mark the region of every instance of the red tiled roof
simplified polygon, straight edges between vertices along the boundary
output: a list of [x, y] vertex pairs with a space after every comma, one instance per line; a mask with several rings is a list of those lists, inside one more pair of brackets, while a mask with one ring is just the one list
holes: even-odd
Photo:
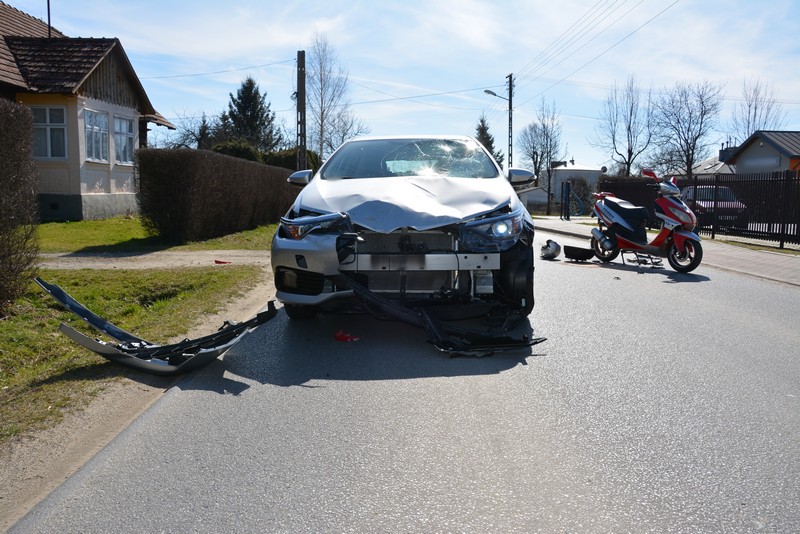
[[22, 37], [6, 37], [5, 41], [16, 61], [19, 71], [30, 90], [43, 93], [74, 93], [92, 71], [111, 51], [120, 42], [116, 39], [70, 38], [53, 39]]
[[[18, 10], [0, 1], [0, 83], [6, 83], [21, 88], [25, 88], [26, 84], [6, 43], [2, 37], [7, 36], [38, 37], [43, 38], [48, 37], [48, 24], [42, 21]], [[50, 36], [57, 38], [67, 37], [55, 28], [50, 28]]]
[[128, 80], [140, 103], [140, 111], [148, 121], [175, 129], [173, 125], [154, 110], [118, 39], [114, 38], [70, 38], [54, 28], [48, 28], [47, 24], [0, 1], [0, 95], [11, 86], [11, 94], [19, 90], [46, 93], [76, 93], [87, 78], [108, 55], [113, 54], [124, 65], [123, 69], [131, 75]]

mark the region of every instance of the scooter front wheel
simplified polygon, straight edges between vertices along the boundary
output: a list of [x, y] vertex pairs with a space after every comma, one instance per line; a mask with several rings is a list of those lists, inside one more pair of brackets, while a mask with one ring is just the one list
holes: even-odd
[[591, 237], [591, 247], [593, 250], [595, 257], [604, 262], [610, 262], [614, 260], [620, 253], [619, 248], [615, 246], [612, 250], [609, 251], [602, 247], [599, 241], [595, 237]]
[[703, 255], [703, 251], [701, 243], [695, 240], [690, 239], [685, 242], [685, 249], [683, 253], [679, 251], [677, 245], [673, 243], [670, 248], [668, 254], [668, 260], [673, 269], [678, 272], [687, 273], [692, 271], [700, 265]]

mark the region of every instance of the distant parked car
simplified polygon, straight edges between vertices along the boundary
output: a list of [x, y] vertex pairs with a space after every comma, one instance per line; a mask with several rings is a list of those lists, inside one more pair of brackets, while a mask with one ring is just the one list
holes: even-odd
[[682, 197], [698, 218], [698, 225], [702, 227], [711, 226], [714, 222], [714, 215], [716, 210], [716, 221], [719, 226], [732, 226], [743, 229], [748, 227], [749, 219], [746, 205], [741, 202], [730, 188], [725, 186], [716, 186], [716, 199], [715, 198], [715, 187], [710, 185], [684, 187], [681, 192]]

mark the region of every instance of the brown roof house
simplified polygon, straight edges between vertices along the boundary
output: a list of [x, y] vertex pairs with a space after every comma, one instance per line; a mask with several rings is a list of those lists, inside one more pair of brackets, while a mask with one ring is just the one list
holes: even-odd
[[41, 21], [0, 1], [0, 96], [30, 106], [34, 120], [34, 153], [40, 177], [39, 201], [41, 220], [72, 220], [97, 219], [137, 212], [133, 174], [134, 149], [146, 145], [147, 125], [153, 123], [173, 129], [172, 125], [153, 108], [118, 39], [112, 38], [70, 38]]

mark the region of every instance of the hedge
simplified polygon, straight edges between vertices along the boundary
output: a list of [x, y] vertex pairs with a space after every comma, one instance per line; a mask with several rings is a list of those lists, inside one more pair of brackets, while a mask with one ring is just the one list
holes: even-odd
[[150, 234], [159, 235], [166, 241], [182, 243], [216, 237], [276, 222], [288, 210], [297, 194], [298, 190], [286, 182], [291, 170], [262, 164], [204, 150], [176, 149], [145, 149], [136, 152], [136, 172], [137, 199], [143, 224]]
[[0, 316], [7, 312], [11, 304], [25, 292], [35, 269], [35, 261], [39, 252], [36, 236], [38, 221], [38, 206], [37, 202], [38, 176], [33, 159], [33, 120], [29, 108], [0, 97], [0, 192], [0, 266]]

